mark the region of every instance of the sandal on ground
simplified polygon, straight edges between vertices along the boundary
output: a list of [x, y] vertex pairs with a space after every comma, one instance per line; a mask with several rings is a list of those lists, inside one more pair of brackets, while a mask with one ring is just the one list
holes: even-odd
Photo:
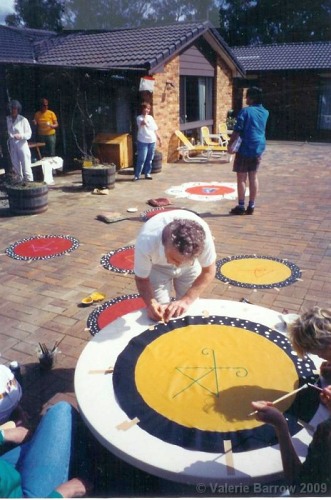
[[109, 193], [109, 189], [105, 188], [99, 189], [95, 188], [92, 192], [92, 194], [103, 195], [108, 195]]
[[96, 291], [96, 292], [91, 293], [90, 296], [93, 300], [95, 302], [99, 302], [104, 300], [106, 296], [103, 293], [99, 292]]

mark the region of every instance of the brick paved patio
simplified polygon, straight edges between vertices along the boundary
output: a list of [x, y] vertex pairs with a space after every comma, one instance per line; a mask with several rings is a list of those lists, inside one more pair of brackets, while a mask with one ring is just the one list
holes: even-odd
[[[101, 256], [117, 248], [134, 243], [136, 234], [142, 224], [138, 215], [127, 214], [126, 209], [133, 206], [138, 208], [138, 214], [149, 208], [145, 201], [150, 198], [164, 196], [167, 188], [191, 181], [236, 182], [231, 164], [216, 160], [208, 164], [190, 164], [182, 163], [163, 165], [162, 171], [154, 175], [153, 181], [132, 182], [132, 168], [118, 172], [115, 187], [107, 196], [99, 196], [82, 189], [80, 171], [71, 172], [55, 177], [55, 185], [49, 189], [49, 208], [45, 213], [32, 216], [12, 216], [8, 211], [3, 193], [0, 200], [1, 246], [0, 363], [6, 364], [17, 359], [22, 365], [24, 394], [22, 404], [34, 423], [47, 406], [64, 399], [76, 405], [73, 381], [76, 361], [91, 336], [86, 329], [86, 320], [92, 309], [79, 307], [80, 299], [96, 290], [104, 292], [107, 300], [124, 294], [136, 292], [133, 276], [110, 272], [100, 265]], [[254, 216], [230, 217], [227, 212], [236, 202], [228, 200], [205, 202], [171, 198], [176, 205], [195, 210], [209, 223], [215, 237], [218, 259], [233, 255], [256, 254], [286, 259], [296, 264], [302, 270], [302, 280], [284, 288], [255, 290], [231, 286], [215, 279], [203, 296], [238, 301], [243, 297], [255, 304], [281, 311], [286, 308], [291, 312], [299, 312], [315, 304], [331, 307], [331, 250], [330, 246], [331, 220], [330, 202], [331, 182], [330, 167], [331, 145], [300, 143], [270, 143], [264, 156], [260, 173], [260, 192]], [[19, 261], [6, 256], [5, 249], [13, 242], [39, 234], [71, 235], [80, 241], [79, 248], [68, 255], [40, 261]], [[101, 485], [100, 496], [172, 496], [172, 492], [192, 496], [194, 492], [181, 486], [177, 491], [165, 483], [145, 475], [121, 464], [121, 478], [126, 477], [127, 486], [113, 473], [109, 472], [109, 486]], [[40, 373], [36, 352], [39, 341], [51, 347], [55, 341], [61, 341], [56, 368], [46, 373]], [[96, 215], [104, 211], [114, 211], [130, 216], [131, 220], [108, 225], [95, 219]], [[104, 461], [117, 461], [100, 451]]]

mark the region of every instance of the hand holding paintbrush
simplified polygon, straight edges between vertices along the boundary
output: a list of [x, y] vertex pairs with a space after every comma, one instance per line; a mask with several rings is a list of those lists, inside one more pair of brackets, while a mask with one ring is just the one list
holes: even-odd
[[308, 383], [308, 386], [314, 388], [320, 392], [320, 398], [323, 405], [325, 405], [330, 412], [331, 414], [331, 387], [330, 385], [323, 388], [320, 388], [319, 386], [312, 384]]
[[[260, 413], [265, 414], [269, 412], [272, 416], [272, 412], [266, 409], [269, 408], [273, 408], [275, 404], [276, 404], [290, 397], [304, 389], [306, 389], [309, 387], [313, 388], [317, 390], [321, 393], [321, 399], [323, 404], [328, 407], [329, 411], [331, 411], [331, 386], [322, 389], [318, 386], [310, 383], [308, 383], [278, 398], [272, 402], [266, 402], [262, 401], [258, 402], [252, 402], [252, 406], [256, 409], [247, 416], [251, 416], [259, 414], [258, 420], [266, 421], [264, 422], [269, 423], [273, 423], [268, 421], [261, 417]], [[279, 412], [279, 410], [276, 411]]]
[[[278, 398], [272, 402], [260, 402], [267, 406], [271, 407], [280, 402], [288, 398], [304, 389], [308, 388], [308, 384], [305, 384], [299, 388], [292, 391]], [[248, 414], [248, 416], [251, 416], [258, 413], [261, 410], [257, 409], [256, 410]], [[254, 406], [255, 403], [253, 401], [252, 405]]]

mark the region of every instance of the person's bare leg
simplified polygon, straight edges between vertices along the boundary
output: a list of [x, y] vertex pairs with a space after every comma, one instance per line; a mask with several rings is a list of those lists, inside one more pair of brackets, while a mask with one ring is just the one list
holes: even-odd
[[251, 171], [253, 172], [249, 172], [248, 177], [249, 175], [249, 201], [253, 203], [254, 206], [255, 201], [258, 191], [258, 182], [257, 171]]
[[232, 215], [244, 215], [245, 213], [245, 197], [246, 187], [247, 177], [247, 173], [242, 173], [237, 172], [237, 187], [238, 201], [238, 205], [232, 209], [228, 212]]
[[245, 200], [246, 187], [247, 177], [247, 173], [237, 173], [237, 185], [238, 197], [239, 203]]
[[248, 215], [252, 215], [254, 211], [255, 205], [255, 201], [258, 191], [258, 182], [257, 171], [251, 171], [253, 172], [249, 172], [248, 177], [249, 175], [249, 203], [245, 213]]

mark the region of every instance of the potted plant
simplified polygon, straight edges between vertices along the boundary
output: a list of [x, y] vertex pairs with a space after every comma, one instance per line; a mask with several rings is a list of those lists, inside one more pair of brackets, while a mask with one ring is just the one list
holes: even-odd
[[226, 123], [228, 131], [229, 130], [233, 130], [234, 126], [236, 123], [236, 119], [234, 115], [234, 111], [233, 110], [229, 110], [227, 113]]
[[8, 197], [10, 211], [17, 215], [27, 215], [43, 213], [48, 209], [48, 185], [44, 182], [20, 182], [15, 184], [7, 183], [5, 187]]

